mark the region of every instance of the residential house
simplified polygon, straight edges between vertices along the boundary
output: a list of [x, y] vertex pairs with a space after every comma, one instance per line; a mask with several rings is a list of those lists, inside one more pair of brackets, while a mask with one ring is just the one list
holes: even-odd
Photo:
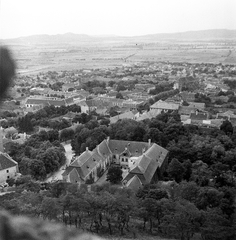
[[195, 99], [195, 94], [197, 93], [184, 91], [180, 93], [179, 94], [183, 101], [189, 102], [193, 102]]
[[182, 115], [189, 116], [190, 118], [191, 113], [195, 113], [197, 109], [196, 107], [186, 106], [180, 106], [178, 112], [180, 116]]
[[195, 113], [191, 113], [190, 116], [190, 122], [191, 124], [200, 126], [202, 125], [204, 121], [209, 120], [209, 113], [205, 112], [201, 112], [197, 111]]
[[236, 118], [236, 116], [234, 112], [230, 110], [227, 111], [222, 113], [217, 113], [216, 118], [219, 119], [224, 119], [224, 120], [228, 119], [229, 120], [233, 118]]
[[18, 163], [11, 158], [8, 154], [4, 153], [3, 142], [2, 129], [0, 129], [0, 184], [1, 184], [5, 183], [7, 179], [14, 177], [19, 172], [18, 169]]
[[121, 119], [132, 119], [136, 120], [139, 114], [138, 115], [138, 111], [127, 111], [129, 112], [125, 112], [121, 114], [119, 114], [110, 118], [110, 122], [111, 124], [116, 122]]
[[157, 111], [158, 109], [158, 113], [161, 113], [162, 111], [166, 112], [171, 111], [175, 111], [179, 109], [180, 105], [180, 103], [167, 102], [165, 101], [160, 100], [158, 101], [152, 105], [150, 106], [150, 110], [156, 109]]
[[86, 101], [84, 100], [77, 103], [77, 105], [81, 107], [81, 113], [85, 113], [88, 114], [90, 110], [90, 109]]
[[0, 153], [0, 184], [5, 183], [7, 179], [11, 178], [16, 176], [19, 171], [18, 170], [18, 163], [11, 158], [8, 154], [1, 152]]
[[155, 118], [158, 114], [160, 114], [159, 110], [157, 109], [151, 109], [150, 111], [146, 111], [139, 115], [136, 119], [136, 121], [142, 121], [142, 120]]
[[28, 108], [37, 107], [42, 108], [46, 106], [54, 105], [56, 107], [66, 106], [73, 105], [74, 103], [73, 98], [60, 99], [54, 98], [50, 98], [46, 97], [36, 98], [31, 97], [26, 100], [25, 107]]
[[205, 103], [193, 102], [188, 102], [189, 105], [187, 106], [198, 109], [199, 110], [204, 110], [205, 108]]

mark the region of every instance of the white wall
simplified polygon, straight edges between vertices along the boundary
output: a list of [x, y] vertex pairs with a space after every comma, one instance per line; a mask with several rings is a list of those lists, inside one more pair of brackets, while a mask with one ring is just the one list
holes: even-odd
[[10, 178], [14, 177], [18, 171], [17, 168], [17, 166], [13, 166], [15, 167], [7, 168], [9, 169], [0, 170], [0, 184], [4, 183], [4, 181], [5, 183], [7, 179]]

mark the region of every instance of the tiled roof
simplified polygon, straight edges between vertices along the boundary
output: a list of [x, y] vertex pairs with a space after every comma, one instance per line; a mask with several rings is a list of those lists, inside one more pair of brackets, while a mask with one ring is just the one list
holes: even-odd
[[104, 140], [97, 146], [96, 150], [97, 148], [98, 153], [102, 156], [108, 156], [112, 153], [108, 146], [107, 141], [108, 140]]
[[150, 183], [158, 167], [162, 167], [161, 166], [166, 158], [168, 151], [160, 146], [156, 144], [153, 144], [145, 153], [136, 160], [134, 165], [131, 169], [130, 172], [134, 174], [143, 174], [143, 175], [145, 179], [145, 183]]
[[0, 170], [2, 170], [10, 168], [15, 166], [19, 164], [15, 161], [8, 155], [4, 153], [0, 152]]
[[168, 153], [168, 151], [164, 148], [154, 143], [151, 147], [152, 148], [149, 148], [145, 154], [146, 156], [155, 160], [158, 161], [160, 168], [162, 164], [166, 157]]
[[133, 189], [135, 191], [136, 191], [140, 188], [142, 187], [142, 183], [138, 176], [136, 175], [135, 175], [126, 183], [126, 187]]
[[122, 114], [120, 114], [110, 118], [110, 122], [111, 124], [116, 122], [120, 119], [134, 119], [135, 115], [132, 111], [128, 111], [130, 112], [126, 112]]
[[195, 113], [191, 113], [190, 116], [191, 120], [207, 120], [208, 118], [208, 113], [197, 112]]
[[151, 119], [155, 117], [159, 114], [159, 110], [157, 109], [153, 109], [149, 110], [151, 111], [145, 112], [137, 118], [137, 121], [141, 121], [145, 119]]
[[64, 106], [68, 104], [72, 104], [73, 102], [73, 98], [61, 99], [62, 100], [58, 99], [57, 100], [47, 99], [41, 99], [33, 98], [29, 98], [26, 100], [26, 104], [37, 105], [42, 105], [47, 106], [51, 105], [58, 106]]
[[180, 106], [179, 110], [178, 111], [179, 114], [182, 115], [190, 115], [190, 114], [195, 112], [197, 109], [197, 108], [189, 106]]
[[125, 149], [126, 148], [129, 150], [132, 156], [139, 156], [145, 151], [149, 148], [149, 143], [147, 142], [139, 142], [133, 141], [115, 140], [109, 140], [108, 145], [112, 153], [121, 154]]
[[71, 183], [75, 183], [80, 181], [80, 177], [77, 170], [75, 168], [71, 170], [69, 175], [69, 179]]
[[162, 102], [161, 100], [157, 102], [150, 106], [151, 109], [156, 108], [154, 109], [159, 109], [174, 110], [178, 110], [180, 105], [181, 104], [167, 102], [163, 101]]
[[77, 167], [81, 167], [90, 157], [91, 159], [91, 157], [93, 153], [92, 151], [87, 150], [85, 151], [72, 162], [70, 166]]
[[199, 109], [205, 109], [205, 103], [192, 102], [188, 102], [189, 106], [189, 107], [193, 107]]
[[96, 153], [97, 152], [92, 152], [88, 150], [84, 151], [79, 157], [77, 157], [75, 161], [72, 162], [71, 167], [76, 167], [79, 174], [82, 178], [85, 178], [97, 164], [97, 163], [103, 158]]

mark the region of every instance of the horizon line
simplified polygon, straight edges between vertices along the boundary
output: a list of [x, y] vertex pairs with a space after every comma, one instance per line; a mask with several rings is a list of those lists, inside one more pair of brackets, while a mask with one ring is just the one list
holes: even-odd
[[229, 31], [236, 31], [236, 29], [221, 28], [217, 29], [218, 28], [215, 28], [211, 29], [193, 30], [180, 31], [178, 32], [166, 32], [154, 33], [150, 33], [138, 35], [134, 35], [128, 36], [130, 35], [125, 35], [109, 34], [94, 34], [78, 33], [70, 32], [51, 34], [43, 33], [28, 35], [21, 36], [17, 37], [7, 38], [0, 38], [0, 40], [11, 40], [15, 39], [31, 37], [36, 36], [54, 36], [71, 34], [74, 35], [82, 35], [90, 37], [124, 37], [126, 38], [139, 37], [152, 35], [171, 34], [175, 34], [192, 32], [196, 32], [211, 31], [218, 31], [222, 30]]

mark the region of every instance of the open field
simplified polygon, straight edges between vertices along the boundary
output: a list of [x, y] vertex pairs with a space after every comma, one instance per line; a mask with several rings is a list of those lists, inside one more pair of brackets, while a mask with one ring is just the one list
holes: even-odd
[[151, 39], [134, 39], [116, 38], [114, 39], [95, 40], [66, 42], [60, 41], [53, 42], [47, 41], [42, 42], [18, 41], [12, 41], [7, 44], [10, 47], [17, 62], [18, 72], [22, 74], [36, 74], [40, 72], [50, 71], [71, 70], [79, 69], [112, 68], [121, 66], [125, 64], [147, 61], [160, 61], [179, 62], [236, 64], [236, 40], [218, 40], [196, 41], [198, 40], [179, 41], [171, 40], [155, 41]]

